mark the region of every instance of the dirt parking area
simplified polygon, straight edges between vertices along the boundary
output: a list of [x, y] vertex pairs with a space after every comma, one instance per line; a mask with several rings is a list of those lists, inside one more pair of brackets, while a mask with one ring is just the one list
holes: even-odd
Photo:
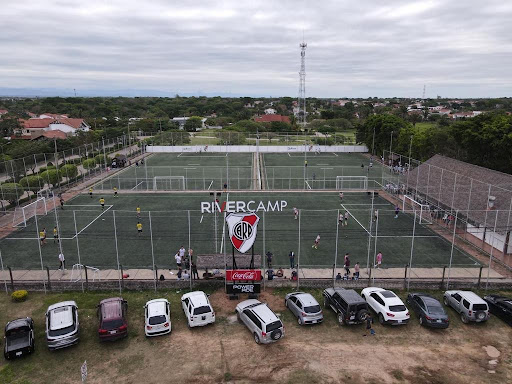
[[[285, 290], [275, 290], [263, 293], [260, 298], [280, 315], [285, 325], [285, 338], [271, 345], [256, 345], [248, 330], [237, 321], [234, 311], [237, 301], [230, 301], [222, 291], [211, 292], [211, 303], [216, 311], [217, 323], [203, 328], [189, 329], [180, 305], [181, 292], [172, 291], [146, 292], [124, 292], [123, 297], [129, 302], [129, 337], [115, 342], [100, 343], [97, 338], [96, 304], [103, 298], [117, 295], [113, 293], [97, 293], [29, 294], [29, 300], [23, 303], [12, 303], [7, 295], [0, 298], [0, 323], [22, 316], [32, 316], [36, 324], [36, 351], [33, 355], [11, 362], [0, 361], [0, 383], [80, 383], [80, 365], [87, 359], [89, 383], [313, 383], [512, 383], [512, 328], [493, 316], [487, 323], [466, 325], [461, 323], [454, 311], [448, 309], [452, 322], [447, 330], [431, 330], [419, 326], [416, 318], [407, 325], [398, 327], [375, 325], [376, 336], [364, 336], [364, 326], [339, 326], [331, 309], [324, 310], [324, 324], [312, 326], [300, 326], [284, 305]], [[48, 305], [59, 301], [73, 299], [78, 303], [82, 333], [79, 345], [55, 352], [49, 352], [46, 347], [44, 333], [44, 313]], [[166, 297], [172, 304], [172, 334], [155, 338], [145, 339], [143, 327], [143, 306], [146, 301], [158, 297]], [[321, 290], [311, 290], [312, 294], [320, 301]], [[396, 292], [405, 300], [406, 292]], [[430, 292], [440, 298], [442, 292]], [[501, 292], [510, 296], [512, 292]]]

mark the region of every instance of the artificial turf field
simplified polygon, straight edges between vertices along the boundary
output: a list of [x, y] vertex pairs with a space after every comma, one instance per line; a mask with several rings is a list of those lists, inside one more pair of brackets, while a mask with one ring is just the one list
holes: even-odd
[[[116, 199], [111, 193], [105, 195], [105, 212], [99, 206], [100, 191], [95, 191], [92, 199], [85, 193], [67, 202], [64, 210], [57, 210], [61, 241], [68, 268], [79, 262], [86, 265], [102, 269], [117, 268], [117, 258], [124, 268], [151, 268], [154, 261], [158, 268], [175, 268], [174, 255], [181, 245], [194, 248], [194, 255], [220, 252], [223, 235], [223, 214], [200, 214], [200, 202], [214, 199], [209, 192], [143, 193], [120, 193]], [[302, 267], [331, 268], [335, 261], [337, 232], [338, 265], [342, 266], [344, 253], [350, 253], [352, 265], [358, 260], [363, 268], [367, 263], [371, 199], [365, 192], [346, 192], [342, 203], [336, 192], [258, 192], [223, 192], [219, 198], [221, 203], [227, 200], [262, 201], [267, 205], [267, 201], [285, 200], [288, 206], [281, 212], [257, 212], [260, 218], [254, 252], [258, 255], [270, 250], [274, 255], [274, 266], [288, 266], [288, 254], [292, 249], [296, 253]], [[370, 244], [370, 261], [374, 258], [375, 248], [384, 254], [384, 267], [403, 266], [409, 263], [413, 230], [413, 216], [401, 213], [396, 220], [392, 204], [377, 196], [373, 204], [379, 211], [379, 221], [376, 237], [374, 224]], [[16, 269], [41, 268], [35, 219], [31, 218], [27, 227], [19, 229], [0, 242], [4, 267], [9, 266]], [[440, 267], [449, 263], [451, 244], [424, 225], [416, 223], [412, 267]], [[53, 244], [52, 231], [56, 223], [55, 210], [44, 216], [38, 216], [37, 224], [40, 230], [45, 227], [48, 234], [47, 244], [41, 247], [43, 265], [56, 269], [58, 265], [59, 244]], [[455, 247], [452, 266], [477, 266], [477, 261]], [[351, 213], [347, 226], [337, 226], [338, 210]], [[136, 210], [138, 204], [141, 209], [142, 236], [138, 235], [136, 225], [138, 221]], [[322, 236], [318, 250], [311, 247], [318, 233]], [[300, 222], [294, 219], [292, 207], [300, 208]], [[228, 245], [228, 256], [232, 248]]]

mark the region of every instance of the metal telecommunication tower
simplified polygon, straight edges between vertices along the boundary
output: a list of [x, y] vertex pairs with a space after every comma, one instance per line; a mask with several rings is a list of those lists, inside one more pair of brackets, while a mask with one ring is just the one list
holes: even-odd
[[298, 118], [299, 124], [306, 125], [306, 105], [305, 82], [306, 73], [305, 68], [305, 53], [307, 45], [304, 41], [300, 44], [301, 52], [301, 68], [299, 73], [300, 81], [299, 89], [298, 106], [299, 110], [298, 111]]
[[426, 92], [426, 85], [424, 85], [423, 90], [422, 99], [425, 100]]

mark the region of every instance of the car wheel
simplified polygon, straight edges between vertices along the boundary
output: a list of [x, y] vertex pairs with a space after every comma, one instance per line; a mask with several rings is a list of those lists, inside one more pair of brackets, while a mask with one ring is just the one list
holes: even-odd
[[446, 296], [444, 296], [443, 301], [446, 306], [449, 306], [448, 300]]
[[324, 298], [324, 308], [327, 308], [328, 306], [328, 299], [326, 298]]
[[237, 321], [240, 323], [242, 323], [242, 321], [239, 313], [237, 311]]
[[461, 320], [462, 322], [466, 324], [469, 323], [469, 320], [464, 313], [462, 313], [460, 314]]
[[378, 317], [379, 321], [380, 324], [383, 325], [385, 324], [385, 320], [383, 315], [381, 314], [383, 313], [379, 313]]
[[301, 317], [299, 316], [297, 319], [299, 325], [303, 325], [303, 322]]
[[258, 333], [254, 333], [254, 335], [253, 333], [254, 339], [256, 343], [256, 344], [260, 344], [260, 340], [258, 335], [256, 334]]
[[423, 318], [421, 315], [419, 319], [419, 324], [422, 325], [423, 325], [423, 321], [424, 323]]
[[338, 316], [338, 321], [339, 325], [343, 326], [344, 324], [344, 318], [342, 313], [339, 313]]
[[367, 310], [363, 309], [362, 309], [357, 313], [356, 317], [357, 321], [362, 323], [363, 322], [365, 321], [366, 317], [369, 313]]
[[476, 319], [480, 320], [478, 321], [483, 321], [486, 317], [486, 313], [484, 311], [480, 311], [475, 314]]
[[285, 305], [288, 309], [288, 302], [285, 298]]

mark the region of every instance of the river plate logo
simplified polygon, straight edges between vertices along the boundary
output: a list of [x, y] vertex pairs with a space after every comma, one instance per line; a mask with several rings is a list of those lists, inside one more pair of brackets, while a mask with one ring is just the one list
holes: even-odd
[[225, 218], [228, 225], [230, 238], [233, 245], [240, 253], [246, 253], [253, 246], [257, 233], [257, 225], [259, 221], [259, 217], [253, 213], [231, 213]]

